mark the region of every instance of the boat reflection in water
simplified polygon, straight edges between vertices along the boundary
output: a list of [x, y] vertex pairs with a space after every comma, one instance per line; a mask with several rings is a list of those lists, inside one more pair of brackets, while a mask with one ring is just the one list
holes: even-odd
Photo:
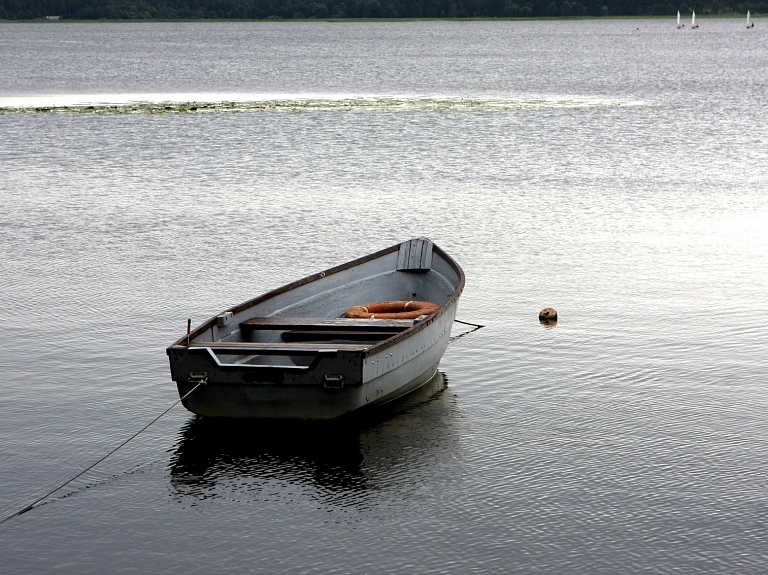
[[207, 499], [220, 498], [242, 501], [298, 501], [306, 499], [336, 506], [365, 506], [370, 491], [392, 483], [418, 485], [423, 478], [435, 472], [435, 466], [454, 461], [459, 440], [457, 431], [458, 409], [455, 397], [447, 387], [447, 379], [439, 370], [435, 377], [421, 388], [394, 402], [338, 420], [314, 422], [247, 420], [225, 420], [197, 416], [182, 429], [180, 441], [170, 463], [171, 482], [179, 503], [197, 505]]

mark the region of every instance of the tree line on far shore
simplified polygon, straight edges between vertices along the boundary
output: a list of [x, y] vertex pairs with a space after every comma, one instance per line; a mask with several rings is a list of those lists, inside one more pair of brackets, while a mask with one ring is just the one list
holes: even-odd
[[678, 10], [687, 15], [693, 10], [702, 15], [738, 13], [746, 14], [749, 9], [755, 14], [768, 12], [768, 0], [761, 2], [734, 2], [715, 0], [682, 4], [673, 4], [664, 0], [0, 0], [0, 20], [27, 20], [58, 16], [62, 19], [93, 20], [212, 19], [265, 19], [390, 18], [459, 18], [482, 17], [520, 18], [535, 17], [675, 15]]

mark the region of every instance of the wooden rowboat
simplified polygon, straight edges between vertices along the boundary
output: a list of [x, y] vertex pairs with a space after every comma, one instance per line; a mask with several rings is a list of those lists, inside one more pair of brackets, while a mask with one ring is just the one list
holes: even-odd
[[[167, 348], [173, 380], [177, 383], [180, 398], [203, 383], [182, 402], [188, 410], [207, 417], [331, 419], [365, 407], [383, 404], [421, 387], [433, 377], [447, 346], [465, 278], [462, 269], [451, 257], [425, 237], [410, 240], [289, 284], [233, 307], [207, 321]], [[434, 313], [412, 320], [349, 319], [341, 317], [348, 308], [366, 303], [392, 300], [428, 300], [441, 306]]]

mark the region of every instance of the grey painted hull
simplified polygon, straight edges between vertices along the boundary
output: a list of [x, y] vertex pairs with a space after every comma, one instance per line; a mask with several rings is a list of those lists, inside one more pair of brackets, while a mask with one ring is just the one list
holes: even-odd
[[[226, 311], [197, 328], [188, 338], [182, 338], [168, 348], [172, 376], [182, 397], [198, 386], [183, 402], [185, 407], [196, 414], [215, 417], [258, 418], [328, 419], [397, 399], [431, 381], [446, 349], [465, 277], [459, 266], [440, 249], [424, 238], [404, 243], [290, 284]], [[425, 299], [442, 305], [437, 312], [420, 321], [379, 323], [373, 320], [336, 320], [345, 309], [368, 301]], [[284, 343], [288, 335], [295, 334], [327, 335], [327, 341]], [[356, 338], [379, 337], [376, 341], [345, 341], [347, 325], [360, 331]], [[385, 335], [370, 325], [386, 325], [395, 331]], [[333, 330], [342, 321], [345, 331], [309, 331], [305, 330]], [[420, 261], [414, 261], [416, 247], [420, 250]], [[301, 331], [289, 329], [294, 323]]]

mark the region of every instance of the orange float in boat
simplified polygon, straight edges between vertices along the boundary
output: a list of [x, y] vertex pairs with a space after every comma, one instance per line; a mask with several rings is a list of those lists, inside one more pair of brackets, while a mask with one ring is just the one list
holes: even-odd
[[436, 311], [440, 307], [432, 302], [422, 301], [384, 301], [352, 307], [344, 313], [344, 318], [369, 319], [415, 319], [423, 315], [428, 315]]

